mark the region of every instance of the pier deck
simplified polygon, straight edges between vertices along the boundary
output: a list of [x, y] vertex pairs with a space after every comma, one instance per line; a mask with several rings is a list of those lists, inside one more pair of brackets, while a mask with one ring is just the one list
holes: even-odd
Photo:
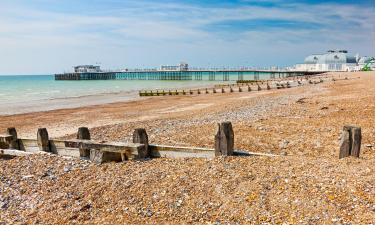
[[168, 71], [146, 70], [136, 70], [132, 71], [117, 71], [109, 72], [87, 73], [73, 73], [55, 74], [55, 80], [204, 80], [213, 81], [217, 80], [219, 81], [242, 80], [246, 79], [257, 80], [281, 78], [296, 76], [311, 75], [320, 74], [324, 72], [289, 71], [281, 71], [259, 70], [199, 70], [177, 71]]

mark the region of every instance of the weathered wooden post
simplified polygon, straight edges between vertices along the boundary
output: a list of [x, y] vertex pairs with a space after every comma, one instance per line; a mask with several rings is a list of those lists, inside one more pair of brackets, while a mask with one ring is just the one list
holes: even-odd
[[201, 94], [201, 92], [199, 88], [197, 92], [199, 94]]
[[220, 124], [218, 124], [218, 130], [216, 135], [215, 136], [215, 156], [229, 156], [233, 155], [234, 143], [234, 134], [231, 122], [224, 122]]
[[243, 91], [241, 87], [239, 85], [238, 89], [239, 87], [238, 91], [241, 92]]
[[271, 88], [269, 84], [267, 82], [267, 90], [271, 90]]
[[11, 136], [12, 136], [12, 138], [9, 144], [9, 148], [16, 149], [20, 149], [18, 141], [17, 132], [15, 128], [13, 127], [11, 128], [7, 128], [7, 134]]
[[[82, 140], [91, 140], [91, 136], [88, 128], [86, 127], [80, 127], [78, 130], [77, 135], [77, 139]], [[90, 155], [90, 149], [83, 148], [82, 146], [79, 146], [80, 157], [89, 157]]]
[[215, 88], [213, 88], [213, 93], [217, 93], [217, 92]]
[[252, 91], [251, 86], [248, 86], [248, 92], [251, 92]]
[[209, 92], [207, 88], [206, 87], [205, 93], [208, 94], [209, 94]]
[[359, 157], [360, 153], [361, 143], [362, 137], [361, 132], [361, 128], [359, 127], [354, 126], [346, 125], [343, 129], [340, 140], [340, 150], [339, 157], [340, 159], [346, 157], [350, 156]]
[[51, 152], [50, 147], [49, 141], [49, 137], [48, 132], [46, 128], [39, 128], [37, 132], [37, 143], [40, 151], [49, 152]]
[[80, 127], [78, 130], [77, 135], [77, 139], [84, 140], [91, 140], [91, 136], [88, 128], [86, 127]]
[[222, 86], [221, 92], [224, 93], [225, 93], [225, 91], [223, 87]]
[[230, 93], [233, 93], [234, 91], [231, 85], [230, 86]]
[[258, 91], [261, 91], [262, 89], [259, 85], [258, 83]]
[[149, 150], [149, 145], [148, 136], [146, 130], [142, 128], [137, 128], [139, 129], [135, 129], [133, 135], [133, 143], [143, 144], [146, 146], [140, 150], [139, 149], [138, 156], [141, 159], [147, 158], [151, 156], [151, 154]]

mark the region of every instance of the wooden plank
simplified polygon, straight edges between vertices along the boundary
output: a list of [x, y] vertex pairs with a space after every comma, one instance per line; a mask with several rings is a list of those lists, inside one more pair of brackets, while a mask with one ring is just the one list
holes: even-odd
[[0, 135], [0, 142], [10, 143], [12, 141], [13, 137], [12, 135], [7, 134], [4, 134]]
[[[155, 158], [163, 157], [174, 158], [214, 158], [215, 156], [215, 149], [211, 148], [186, 147], [174, 146], [158, 145], [154, 145], [150, 144], [149, 147], [151, 151], [151, 156]], [[274, 157], [278, 157], [279, 155], [264, 153], [250, 152], [242, 150], [234, 150], [233, 155], [236, 156], [261, 156]]]
[[34, 153], [17, 150], [5, 149], [0, 149], [0, 155], [5, 156], [26, 156], [34, 154]]
[[215, 156], [214, 149], [203, 148], [185, 147], [174, 146], [158, 145], [149, 145], [149, 148], [151, 152], [151, 156], [155, 158], [163, 157], [174, 158], [184, 158], [188, 157], [197, 158], [212, 158]]
[[[124, 149], [122, 148], [137, 150], [141, 147], [145, 146], [142, 144], [123, 142], [107, 142], [103, 141], [87, 140], [83, 140], [75, 139], [73, 140], [64, 140], [65, 147], [78, 148], [79, 148], [81, 144], [83, 147], [92, 149], [94, 148], [99, 149], [104, 148], [111, 147], [119, 149]], [[59, 141], [57, 140], [52, 140], [55, 141]]]
[[39, 146], [38, 148], [37, 140], [35, 139], [18, 139], [19, 143], [20, 150], [22, 150], [28, 152], [35, 152], [39, 151]]

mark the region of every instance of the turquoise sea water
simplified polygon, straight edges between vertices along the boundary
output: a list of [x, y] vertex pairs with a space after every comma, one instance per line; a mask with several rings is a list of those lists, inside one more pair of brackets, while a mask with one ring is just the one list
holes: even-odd
[[[230, 81], [225, 82], [221, 80], [209, 81], [205, 75], [202, 80], [181, 81], [151, 80], [92, 80], [70, 81], [55, 81], [53, 75], [26, 75], [0, 76], [0, 115], [6, 115], [66, 108], [78, 107], [130, 100], [138, 98], [138, 91], [143, 90], [169, 90], [183, 89], [187, 90], [198, 87], [211, 87], [215, 84], [233, 82], [239, 77], [235, 74], [229, 76]], [[259, 77], [261, 79], [269, 79], [269, 74], [264, 74]], [[243, 77], [246, 79], [253, 79], [253, 77]]]
[[20, 76], [0, 76], [0, 104], [3, 103], [42, 100], [48, 100], [62, 98], [72, 98], [92, 95], [129, 92], [152, 89], [174, 89], [178, 88], [199, 86], [207, 84], [213, 84], [213, 82], [207, 81], [162, 81], [148, 80], [144, 81], [132, 80], [103, 80], [81, 81], [55, 81], [53, 75], [24, 75]]

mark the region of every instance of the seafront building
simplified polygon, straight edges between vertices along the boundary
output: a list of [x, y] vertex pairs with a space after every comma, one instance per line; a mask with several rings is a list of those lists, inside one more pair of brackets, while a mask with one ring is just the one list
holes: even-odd
[[324, 71], [349, 72], [362, 70], [366, 65], [371, 64], [371, 57], [360, 57], [358, 54], [355, 56], [350, 55], [347, 50], [330, 50], [326, 53], [322, 54], [314, 54], [310, 55], [305, 58], [304, 63], [295, 65], [292, 69], [296, 71], [316, 71], [314, 72]]

